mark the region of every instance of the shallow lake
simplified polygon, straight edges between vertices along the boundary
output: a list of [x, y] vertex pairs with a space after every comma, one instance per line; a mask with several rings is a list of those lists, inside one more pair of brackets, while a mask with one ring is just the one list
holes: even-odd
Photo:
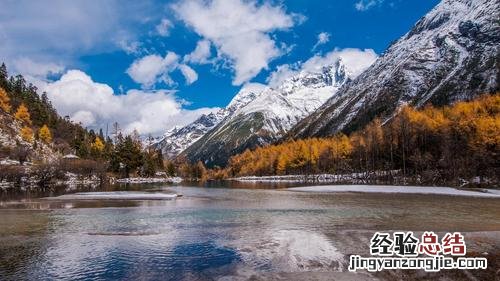
[[[373, 276], [366, 273], [355, 275], [347, 272], [348, 254], [368, 255], [369, 241], [375, 231], [411, 230], [418, 233], [429, 230], [440, 232], [460, 231], [465, 234], [472, 251], [498, 253], [500, 237], [500, 199], [433, 195], [397, 194], [325, 193], [296, 192], [262, 184], [243, 185], [230, 189], [214, 182], [208, 186], [137, 185], [106, 189], [107, 193], [120, 190], [135, 196], [138, 191], [149, 194], [180, 194], [184, 196], [169, 200], [150, 198], [139, 200], [91, 198], [85, 195], [56, 197], [66, 192], [56, 191], [3, 195], [0, 205], [0, 280], [270, 280], [343, 280], [370, 280]], [[487, 274], [471, 272], [464, 275], [453, 273], [452, 277], [475, 276], [481, 280]], [[375, 276], [382, 279], [399, 279], [400, 275], [380, 274]], [[37, 198], [41, 196], [53, 196], [49, 198]]]

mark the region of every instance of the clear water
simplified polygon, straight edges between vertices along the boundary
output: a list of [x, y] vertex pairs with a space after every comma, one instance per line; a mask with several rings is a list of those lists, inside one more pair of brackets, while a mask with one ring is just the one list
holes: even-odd
[[[148, 185], [121, 188], [154, 192], [177, 193], [184, 195], [174, 200], [152, 200], [148, 201], [120, 200], [40, 199], [25, 195], [4, 196], [0, 206], [0, 280], [225, 280], [263, 278], [275, 273], [314, 272], [332, 273], [346, 270], [346, 257], [351, 253], [362, 254], [368, 250], [369, 239], [375, 230], [392, 230], [485, 232], [500, 231], [500, 205], [498, 199], [419, 195], [339, 194], [316, 194], [293, 192], [281, 189], [245, 189], [215, 188], [211, 187], [166, 186]], [[55, 196], [63, 192], [49, 192]]]

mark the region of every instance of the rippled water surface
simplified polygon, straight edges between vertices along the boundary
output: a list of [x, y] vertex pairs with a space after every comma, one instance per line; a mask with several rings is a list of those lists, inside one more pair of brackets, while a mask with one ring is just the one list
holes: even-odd
[[265, 189], [237, 189], [178, 186], [174, 187], [145, 185], [134, 187], [132, 193], [143, 192], [149, 194], [183, 194], [176, 199], [156, 200], [155, 196], [142, 200], [87, 198], [83, 195], [58, 197], [5, 200], [0, 204], [0, 280], [205, 280], [226, 280], [256, 278], [274, 273], [315, 272], [332, 272], [345, 271], [347, 255], [367, 250], [370, 236], [377, 230], [451, 231], [495, 233], [500, 230], [500, 201], [496, 199], [442, 196], [391, 194], [317, 194]]

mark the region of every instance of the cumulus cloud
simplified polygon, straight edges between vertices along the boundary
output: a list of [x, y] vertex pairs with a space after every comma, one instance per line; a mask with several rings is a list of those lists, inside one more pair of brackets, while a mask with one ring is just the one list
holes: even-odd
[[179, 65], [179, 67], [181, 72], [185, 78], [186, 82], [188, 85], [193, 83], [198, 79], [198, 75], [192, 68], [187, 65], [183, 64]]
[[201, 40], [199, 41], [198, 41], [195, 49], [189, 54], [184, 56], [184, 61], [193, 63], [202, 64], [209, 63], [209, 59], [211, 56], [211, 44], [209, 40]]
[[74, 122], [83, 124], [88, 125], [94, 124], [96, 121], [94, 114], [92, 112], [85, 110], [81, 110], [72, 114], [71, 118]]
[[315, 55], [303, 63], [289, 64], [281, 65], [277, 67], [276, 71], [272, 72], [267, 79], [267, 81], [271, 87], [275, 87], [282, 83], [285, 80], [303, 71], [308, 72], [318, 72], [325, 66], [331, 65], [341, 60], [345, 67], [347, 73], [353, 78], [355, 78], [371, 65], [374, 63], [378, 56], [372, 49], [367, 49], [363, 50], [354, 48], [347, 48], [345, 49], [336, 49], [324, 55]]
[[69, 70], [57, 81], [48, 84], [44, 89], [52, 103], [61, 115], [68, 116], [73, 120], [91, 128], [104, 128], [108, 125], [118, 121], [125, 132], [129, 133], [136, 129], [142, 134], [150, 134], [157, 135], [176, 125], [182, 126], [193, 121], [201, 115], [217, 110], [217, 108], [202, 108], [194, 110], [183, 109], [184, 101], [177, 99], [174, 92], [162, 90], [158, 91], [129, 90], [125, 95], [115, 95], [111, 87], [105, 84], [95, 82], [84, 72], [77, 70]]
[[159, 24], [155, 27], [157, 32], [160, 36], [166, 37], [170, 35], [170, 31], [173, 26], [173, 24], [169, 19], [163, 18]]
[[179, 58], [178, 55], [173, 52], [167, 52], [166, 56], [162, 57], [158, 55], [149, 55], [136, 60], [133, 62], [126, 72], [134, 81], [140, 84], [145, 88], [149, 88], [159, 81], [162, 81], [170, 85], [172, 82], [168, 74], [170, 72], [177, 68]]
[[385, 1], [383, 0], [361, 0], [357, 2], [356, 1], [355, 6], [356, 10], [361, 11], [366, 11], [376, 6], [380, 5]]
[[134, 81], [142, 85], [144, 89], [150, 88], [157, 83], [162, 82], [170, 86], [175, 84], [175, 83], [168, 74], [178, 69], [179, 69], [185, 78], [186, 84], [190, 84], [194, 82], [199, 78], [197, 74], [190, 66], [183, 64], [179, 64], [179, 56], [173, 52], [167, 52], [166, 56], [162, 57], [158, 55], [149, 55], [136, 60], [131, 65], [126, 72]]
[[327, 32], [320, 32], [317, 37], [317, 41], [315, 45], [313, 46], [313, 50], [314, 50], [318, 47], [327, 43], [330, 41], [331, 34]]
[[267, 69], [270, 61], [282, 55], [284, 51], [271, 36], [274, 31], [289, 29], [300, 21], [300, 17], [286, 12], [281, 6], [274, 6], [266, 1], [260, 5], [255, 1], [231, 0], [214, 0], [210, 1], [196, 0], [187, 0], [173, 5], [173, 9], [179, 18], [206, 40], [210, 41], [217, 49], [219, 59], [225, 60], [234, 70], [233, 85], [240, 85], [256, 76], [263, 69]]

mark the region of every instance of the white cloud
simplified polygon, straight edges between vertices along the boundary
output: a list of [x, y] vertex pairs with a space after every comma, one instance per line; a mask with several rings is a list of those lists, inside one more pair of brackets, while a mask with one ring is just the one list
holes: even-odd
[[156, 83], [163, 82], [170, 86], [177, 84], [172, 79], [169, 74], [176, 70], [180, 70], [186, 81], [186, 84], [190, 85], [198, 80], [198, 74], [188, 65], [179, 63], [179, 56], [173, 52], [167, 52], [166, 56], [162, 57], [158, 55], [149, 55], [136, 60], [131, 65], [126, 72], [134, 81], [142, 85], [143, 88], [148, 89], [155, 85]]
[[366, 11], [376, 6], [380, 5], [385, 1], [383, 0], [361, 0], [357, 2], [356, 1], [355, 6], [356, 10], [361, 11]]
[[60, 64], [55, 63], [51, 62], [38, 61], [34, 61], [26, 57], [21, 57], [11, 61], [9, 71], [12, 75], [12, 73], [18, 73], [23, 75], [27, 82], [31, 83], [39, 89], [43, 89], [49, 81], [47, 77], [54, 75], [59, 75], [63, 73], [64, 67]]
[[169, 85], [173, 83], [172, 78], [167, 74], [177, 69], [178, 65], [179, 56], [173, 52], [167, 52], [166, 56], [162, 57], [158, 55], [149, 55], [136, 60], [131, 65], [126, 72], [134, 81], [142, 85], [143, 88], [149, 88], [158, 82], [162, 81]]
[[156, 83], [158, 77], [163, 73], [164, 69], [164, 58], [160, 56], [156, 55], [149, 55], [135, 61], [132, 64], [127, 70], [127, 74], [136, 82], [142, 84], [147, 87], [151, 86]]
[[65, 69], [62, 65], [50, 62], [43, 63], [37, 62], [25, 57], [21, 57], [21, 58], [14, 60], [13, 65], [16, 71], [23, 74], [23, 75], [27, 75], [35, 77], [45, 77], [52, 74], [60, 74]]
[[320, 32], [317, 37], [317, 41], [315, 45], [313, 46], [313, 50], [314, 50], [318, 47], [327, 43], [330, 41], [331, 34], [327, 32]]
[[256, 76], [263, 69], [267, 69], [269, 62], [283, 54], [283, 50], [277, 46], [275, 39], [269, 35], [275, 31], [288, 29], [294, 26], [300, 20], [298, 16], [287, 14], [281, 6], [274, 6], [266, 1], [260, 5], [255, 1], [229, 0], [214, 0], [210, 1], [196, 0], [187, 0], [174, 5], [173, 8], [179, 18], [205, 39], [210, 41], [217, 49], [219, 59], [225, 60], [234, 70], [235, 74], [233, 81], [233, 85], [240, 85]]
[[202, 40], [198, 41], [195, 49], [189, 54], [184, 56], [184, 61], [193, 63], [202, 64], [208, 63], [211, 56], [211, 44], [209, 40]]
[[304, 62], [302, 66], [302, 70], [309, 71], [316, 71], [320, 70], [323, 66], [332, 64], [341, 59], [347, 70], [353, 77], [357, 76], [372, 64], [377, 59], [377, 55], [373, 49], [367, 49], [363, 50], [354, 48], [347, 48], [340, 50], [336, 49], [324, 55], [325, 56], [316, 55]]
[[189, 85], [193, 83], [197, 80], [198, 80], [198, 75], [192, 68], [187, 65], [183, 64], [182, 64], [178, 66], [180, 67], [179, 68], [184, 77], [185, 77], [186, 83], [187, 84]]
[[267, 83], [272, 87], [276, 87], [283, 83], [285, 80], [299, 73], [300, 65], [301, 64], [297, 65], [284, 64], [284, 65], [277, 66], [276, 70], [270, 74], [266, 80]]
[[92, 112], [85, 110], [80, 110], [82, 111], [78, 111], [73, 114], [72, 113], [71, 119], [75, 122], [83, 124], [94, 124], [96, 121], [94, 114]]
[[150, 92], [139, 90], [130, 90], [124, 95], [115, 95], [111, 87], [105, 84], [95, 82], [84, 72], [77, 70], [69, 70], [59, 80], [48, 84], [44, 89], [52, 103], [61, 115], [68, 115], [73, 120], [91, 128], [104, 128], [108, 125], [118, 121], [125, 132], [129, 133], [136, 129], [142, 134], [150, 134], [157, 135], [161, 134], [166, 130], [176, 125], [182, 126], [193, 121], [202, 114], [214, 111], [217, 108], [202, 108], [194, 110], [187, 110], [183, 108], [184, 101], [178, 100], [173, 92], [164, 90], [160, 91]]
[[41, 53], [40, 49], [46, 51], [48, 48], [59, 51], [63, 54], [76, 48], [85, 49], [92, 48], [101, 38], [109, 30], [118, 16], [111, 10], [83, 1], [54, 1], [50, 4], [46, 3], [26, 1], [7, 1], [2, 3], [2, 9], [0, 9], [0, 33], [4, 42], [0, 46], [1, 54], [21, 55], [26, 56]]
[[156, 26], [156, 30], [159, 35], [165, 37], [169, 36], [170, 34], [170, 30], [172, 29], [173, 25], [173, 24], [169, 19], [163, 18], [160, 23]]
[[124, 39], [120, 40], [117, 43], [123, 51], [124, 51], [128, 54], [139, 54], [141, 51], [142, 43], [135, 41], [130, 42]]
[[123, 3], [117, 0], [98, 1], [76, 0], [71, 1], [57, 0], [39, 1], [17, 0], [15, 1], [2, 1], [0, 11], [0, 57], [5, 59], [9, 67], [13, 69], [13, 61], [24, 57], [36, 61], [61, 63], [65, 65], [72, 64], [84, 54], [106, 52], [123, 47], [130, 51], [134, 43], [123, 44], [126, 42], [135, 42], [140, 34], [142, 21], [147, 17], [155, 19], [159, 17], [162, 12], [150, 0]]
[[378, 56], [372, 49], [367, 49], [363, 50], [354, 48], [347, 48], [345, 49], [336, 49], [324, 55], [315, 55], [304, 62], [291, 65], [287, 64], [283, 65], [277, 67], [276, 71], [272, 72], [267, 79], [267, 81], [271, 87], [276, 87], [285, 80], [303, 71], [308, 72], [315, 72], [320, 71], [325, 66], [331, 65], [335, 63], [340, 59], [343, 63], [348, 73], [352, 78], [356, 77], [371, 65], [374, 63]]

